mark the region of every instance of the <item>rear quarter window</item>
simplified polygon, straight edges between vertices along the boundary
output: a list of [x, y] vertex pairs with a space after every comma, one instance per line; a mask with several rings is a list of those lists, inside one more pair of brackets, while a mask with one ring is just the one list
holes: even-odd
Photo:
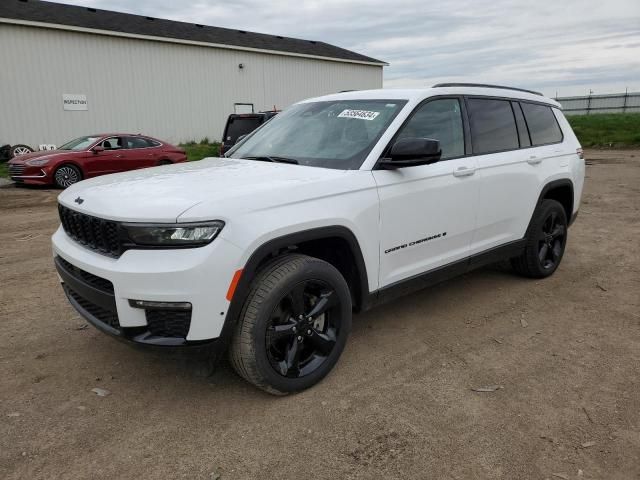
[[127, 140], [126, 147], [124, 147], [130, 149], [134, 149], [147, 148], [151, 146], [151, 145], [148, 139], [141, 137], [129, 137], [125, 140]]
[[471, 98], [466, 101], [469, 112], [473, 150], [473, 154], [483, 154], [518, 149], [520, 144], [514, 115], [510, 101], [497, 99], [483, 98]]
[[534, 146], [561, 142], [564, 137], [551, 107], [543, 105], [521, 102], [521, 106], [527, 123], [531, 141]]

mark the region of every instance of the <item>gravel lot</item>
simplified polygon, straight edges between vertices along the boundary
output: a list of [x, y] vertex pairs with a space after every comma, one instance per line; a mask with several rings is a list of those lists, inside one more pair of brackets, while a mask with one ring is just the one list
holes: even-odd
[[[49, 237], [57, 226], [56, 190], [0, 188], [0, 315], [2, 330], [0, 354], [0, 479], [73, 478], [236, 479], [255, 478], [371, 479], [375, 478], [640, 479], [640, 151], [588, 152], [588, 178], [580, 215], [570, 233], [566, 256], [556, 275], [542, 282], [516, 277], [502, 266], [483, 269], [356, 317], [351, 338], [335, 371], [314, 389], [283, 399], [269, 396], [241, 381], [225, 365], [211, 378], [199, 378], [187, 364], [138, 352], [97, 332], [76, 315], [62, 294], [52, 265]], [[501, 385], [495, 392], [474, 392], [473, 387]], [[91, 391], [97, 386], [112, 393], [102, 398]]]

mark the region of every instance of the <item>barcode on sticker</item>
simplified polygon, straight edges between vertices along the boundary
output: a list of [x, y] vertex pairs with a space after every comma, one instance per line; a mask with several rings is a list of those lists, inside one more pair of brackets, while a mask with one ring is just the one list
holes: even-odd
[[338, 117], [343, 118], [355, 118], [367, 120], [374, 120], [379, 114], [379, 112], [371, 111], [346, 109], [339, 114]]

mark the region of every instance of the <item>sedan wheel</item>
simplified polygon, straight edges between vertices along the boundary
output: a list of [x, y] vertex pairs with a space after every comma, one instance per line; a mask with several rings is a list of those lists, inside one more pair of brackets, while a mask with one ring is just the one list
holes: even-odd
[[76, 183], [81, 180], [81, 175], [79, 170], [75, 167], [71, 165], [64, 165], [57, 169], [54, 175], [54, 180], [56, 185], [61, 188], [66, 188]]

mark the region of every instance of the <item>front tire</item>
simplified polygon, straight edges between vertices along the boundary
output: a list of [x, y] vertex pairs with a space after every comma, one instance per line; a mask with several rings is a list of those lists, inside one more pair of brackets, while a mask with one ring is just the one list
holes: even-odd
[[330, 264], [319, 259], [297, 254], [283, 256], [268, 264], [257, 274], [247, 297], [231, 343], [229, 355], [231, 364], [238, 374], [254, 385], [272, 394], [283, 395], [307, 389], [317, 383], [332, 370], [343, 350], [351, 328], [352, 305], [349, 288], [339, 271]]
[[67, 164], [59, 167], [55, 170], [53, 178], [56, 186], [63, 189], [68, 187], [76, 183], [82, 179], [82, 174], [80, 170], [74, 165]]
[[514, 270], [521, 275], [532, 278], [544, 278], [553, 274], [558, 267], [563, 257], [567, 239], [567, 217], [563, 206], [555, 200], [545, 199], [536, 209], [526, 235], [526, 245], [522, 255], [511, 260]]

